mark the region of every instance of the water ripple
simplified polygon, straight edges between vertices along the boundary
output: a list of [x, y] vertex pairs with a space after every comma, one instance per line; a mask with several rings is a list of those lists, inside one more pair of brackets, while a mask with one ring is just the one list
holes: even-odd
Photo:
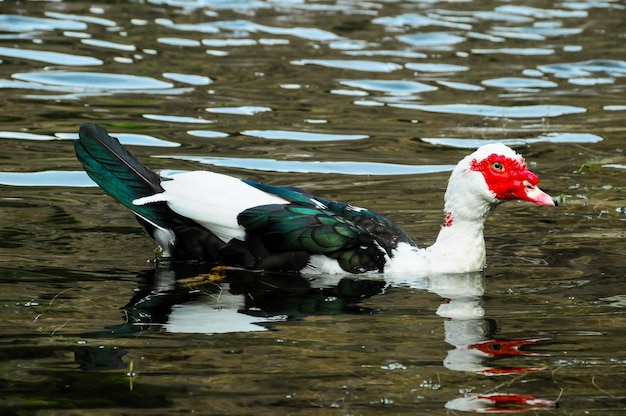
[[152, 4], [173, 6], [190, 10], [195, 10], [201, 8], [206, 8], [209, 10], [250, 10], [262, 8], [268, 8], [272, 7], [272, 3], [268, 3], [260, 0], [231, 0], [227, 1], [221, 0], [149, 0], [148, 2]]
[[38, 141], [42, 141], [55, 140], [58, 138], [54, 136], [37, 134], [23, 132], [5, 131], [0, 131], [0, 138], [5, 139], [33, 140]]
[[500, 78], [490, 79], [482, 81], [482, 84], [488, 86], [493, 87], [497, 87], [509, 89], [532, 88], [554, 88], [558, 86], [558, 84], [554, 82], [545, 80], [515, 77], [504, 77]]
[[258, 113], [266, 112], [270, 112], [273, 110], [269, 107], [257, 106], [240, 106], [236, 107], [218, 107], [206, 108], [205, 111], [212, 113], [222, 114], [245, 115], [254, 115]]
[[429, 85], [414, 81], [398, 80], [382, 80], [367, 79], [363, 80], [357, 80], [341, 81], [341, 84], [349, 87], [365, 89], [365, 90], [378, 91], [393, 95], [410, 95], [437, 90], [438, 88]]
[[39, 172], [0, 172], [0, 184], [12, 186], [53, 186], [76, 187], [84, 187], [97, 186], [88, 176], [84, 171], [43, 171]]
[[581, 10], [565, 10], [553, 8], [548, 9], [544, 9], [527, 6], [509, 5], [505, 5], [503, 6], [498, 6], [495, 10], [500, 13], [515, 14], [541, 19], [564, 18], [584, 18], [588, 16], [588, 12]]
[[101, 89], [130, 90], [135, 89], [147, 90], [154, 89], [167, 89], [172, 88], [173, 84], [161, 81], [149, 77], [123, 74], [61, 71], [46, 71], [42, 72], [16, 73], [11, 76], [14, 78], [22, 81], [35, 82], [59, 86]]
[[248, 46], [252, 46], [258, 43], [253, 39], [204, 39], [200, 42], [205, 46], [214, 47], [229, 47]]
[[10, 57], [49, 63], [49, 64], [75, 66], [85, 66], [102, 65], [103, 61], [99, 59], [88, 56], [82, 56], [57, 52], [26, 49], [11, 48], [5, 47], [0, 47], [0, 56]]
[[531, 40], [542, 40], [549, 37], [567, 36], [574, 35], [581, 33], [584, 29], [580, 28], [569, 28], [532, 26], [534, 27], [494, 27], [492, 33], [497, 36], [519, 38]]
[[83, 32], [69, 31], [63, 31], [63, 36], [70, 38], [82, 39], [87, 38], [91, 38], [92, 36], [91, 34]]
[[555, 50], [550, 48], [499, 48], [495, 49], [473, 49], [470, 51], [474, 54], [494, 54], [517, 55], [525, 55], [532, 56], [549, 55], [554, 54]]
[[385, 103], [379, 101], [371, 100], [366, 100], [362, 99], [360, 100], [356, 100], [352, 103], [355, 105], [364, 106], [374, 107], [378, 106], [380, 107], [385, 106]]
[[185, 47], [196, 47], [201, 46], [201, 41], [191, 39], [174, 37], [157, 37], [157, 42], [162, 44], [174, 46]]
[[463, 30], [471, 30], [472, 26], [468, 24], [446, 21], [424, 16], [419, 14], [412, 13], [408, 13], [393, 17], [382, 17], [374, 19], [372, 22], [378, 24], [390, 27], [404, 27], [408, 26], [414, 28], [418, 28], [428, 26], [436, 26], [460, 29]]
[[[246, 20], [234, 20], [211, 22], [191, 23], [176, 23], [169, 19], [159, 18], [155, 23], [168, 28], [183, 31], [191, 31], [205, 33], [219, 33], [223, 30], [235, 32], [240, 35], [243, 33], [265, 33], [275, 35], [292, 36], [307, 40], [325, 42], [340, 40], [343, 38], [331, 32], [321, 29], [310, 27], [277, 27], [260, 24]], [[248, 39], [236, 39], [231, 37], [223, 40], [206, 40], [211, 47], [213, 42], [246, 42], [252, 41]]]
[[334, 89], [329, 92], [332, 94], [350, 96], [366, 96], [369, 94], [365, 91], [358, 90], [342, 89]]
[[277, 27], [260, 24], [245, 20], [228, 20], [230, 21], [213, 22], [219, 28], [238, 32], [242, 31], [267, 33], [274, 35], [292, 36], [307, 40], [325, 42], [340, 40], [343, 38], [331, 32], [322, 29], [307, 27]]
[[175, 89], [171, 83], [157, 80], [149, 77], [123, 74], [62, 71], [44, 71], [12, 74], [13, 78], [19, 81], [0, 79], [0, 88], [13, 88], [68, 92], [69, 94], [62, 96], [50, 96], [30, 95], [29, 98], [42, 99], [76, 99], [83, 96], [96, 95], [110, 95], [118, 93], [173, 94], [181, 94], [191, 91], [191, 88], [181, 88]]
[[487, 34], [475, 32], [469, 32], [466, 34], [468, 38], [474, 39], [487, 40], [487, 41], [496, 43], [503, 42], [506, 40], [504, 37], [496, 36], [492, 34]]
[[192, 85], [207, 85], [213, 82], [213, 80], [206, 76], [185, 74], [179, 73], [164, 73], [161, 75], [165, 78], [175, 81]]
[[452, 50], [452, 45], [453, 45], [466, 41], [465, 37], [454, 35], [444, 32], [432, 32], [428, 33], [420, 33], [397, 36], [397, 39], [414, 47], [420, 49], [445, 50]]
[[356, 60], [321, 59], [303, 59], [301, 60], [297, 60], [291, 61], [291, 64], [296, 65], [318, 65], [331, 68], [344, 69], [373, 72], [392, 72], [403, 68], [401, 65], [393, 63], [388, 63], [376, 61]]
[[158, 18], [154, 20], [156, 24], [172, 29], [183, 31], [191, 31], [205, 33], [218, 33], [221, 31], [214, 24], [210, 23], [184, 24], [175, 24], [172, 20], [164, 18]]
[[439, 80], [436, 82], [440, 85], [453, 89], [455, 89], [463, 91], [482, 91], [485, 89], [484, 88], [478, 85], [469, 84], [467, 83], [448, 81]]
[[485, 144], [498, 143], [502, 143], [511, 146], [521, 145], [546, 142], [551, 143], [597, 143], [603, 140], [603, 137], [588, 133], [549, 133], [533, 138], [518, 138], [489, 140], [483, 139], [451, 138], [422, 138], [421, 140], [427, 143], [458, 148], [474, 149]]
[[502, 117], [507, 118], [532, 118], [555, 117], [567, 114], [573, 114], [586, 112], [586, 108], [564, 105], [536, 105], [514, 106], [509, 107], [477, 104], [455, 104], [433, 105], [425, 105], [402, 103], [390, 104], [390, 106], [401, 108], [418, 110], [437, 113], [458, 114], [473, 115], [498, 118]]
[[423, 53], [411, 51], [403, 50], [352, 50], [343, 52], [344, 54], [352, 56], [391, 56], [405, 58], [425, 58], [429, 55]]
[[509, 13], [505, 11], [500, 10], [499, 11], [497, 7], [495, 11], [481, 11], [471, 12], [471, 16], [472, 16], [479, 20], [484, 21], [502, 21], [515, 24], [532, 22], [534, 20], [530, 17]]
[[[321, 173], [355, 175], [405, 175], [433, 173], [451, 171], [455, 165], [407, 165], [370, 162], [355, 162], [289, 161], [269, 159], [235, 158], [226, 158], [176, 155], [178, 156], [155, 156], [158, 157], [176, 159], [223, 167], [240, 168], [252, 170], [292, 173]], [[173, 171], [169, 173], [161, 172], [164, 176], [168, 176], [179, 171]]]
[[278, 45], [287, 45], [290, 43], [289, 40], [285, 39], [271, 38], [262, 38], [257, 41], [261, 45], [273, 46]]
[[460, 65], [449, 64], [437, 63], [408, 63], [404, 66], [407, 68], [415, 71], [428, 72], [460, 72], [469, 70], [469, 67]]
[[91, 46], [95, 46], [101, 48], [111, 49], [123, 51], [129, 51], [131, 52], [136, 50], [136, 46], [131, 44], [124, 44], [116, 42], [99, 40], [95, 39], [87, 38], [85, 39], [81, 39], [81, 43]]
[[0, 15], [0, 26], [4, 32], [22, 33], [38, 31], [69, 30], [78, 31], [85, 30], [87, 27], [86, 23], [73, 21], [44, 18], [40, 18], [8, 14]]
[[163, 121], [173, 123], [203, 124], [204, 123], [213, 123], [213, 121], [200, 118], [193, 117], [179, 116], [166, 115], [152, 114], [143, 114], [143, 117], [150, 120]]
[[55, 12], [46, 12], [45, 16], [57, 19], [84, 22], [92, 24], [95, 24], [107, 27], [113, 27], [118, 26], [116, 22], [109, 19], [99, 17], [70, 14]]
[[611, 77], [622, 77], [626, 76], [626, 61], [606, 59], [595, 59], [580, 62], [562, 63], [557, 63], [537, 66], [539, 70], [545, 73], [552, 73], [556, 78], [574, 79], [588, 77], [597, 74], [602, 74]]
[[279, 140], [313, 141], [334, 141], [359, 140], [368, 138], [370, 136], [364, 135], [350, 135], [342, 134], [320, 133], [305, 132], [299, 131], [275, 130], [248, 130], [240, 132], [243, 135], [266, 139]]
[[[180, 143], [168, 141], [144, 134], [130, 133], [116, 133], [110, 132], [111, 136], [118, 138], [121, 143], [125, 145], [147, 146], [152, 147], [179, 147]], [[56, 133], [55, 135], [58, 139], [67, 140], [74, 140], [78, 139], [78, 133]]]
[[204, 138], [224, 138], [229, 136], [229, 134], [227, 133], [211, 130], [190, 130], [186, 133], [192, 136]]
[[342, 39], [343, 40], [338, 40], [330, 42], [328, 46], [332, 49], [349, 51], [354, 50], [362, 50], [370, 45], [368, 42], [360, 40]]

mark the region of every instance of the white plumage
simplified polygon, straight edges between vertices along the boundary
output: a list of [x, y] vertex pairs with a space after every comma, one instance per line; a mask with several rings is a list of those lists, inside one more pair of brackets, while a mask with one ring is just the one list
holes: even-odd
[[193, 171], [174, 175], [170, 178], [161, 182], [164, 192], [133, 200], [134, 205], [142, 205], [157, 202], [166, 202], [171, 209], [178, 214], [191, 219], [210, 230], [226, 243], [234, 238], [244, 240], [246, 231], [237, 223], [237, 215], [241, 212], [254, 206], [270, 204], [287, 204], [288, 201], [255, 188], [238, 179], [227, 175], [206, 171]]

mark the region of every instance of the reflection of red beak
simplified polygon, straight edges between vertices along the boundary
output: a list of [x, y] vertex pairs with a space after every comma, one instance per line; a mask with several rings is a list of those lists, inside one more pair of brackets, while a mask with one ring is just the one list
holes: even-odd
[[[539, 342], [547, 340], [549, 338], [533, 338], [535, 339], [511, 340], [489, 340], [469, 345], [468, 348], [479, 351], [493, 358], [501, 358], [509, 356], [547, 356], [548, 354], [537, 353], [520, 349], [528, 345], [533, 345]], [[479, 373], [490, 376], [515, 374], [540, 371], [546, 367], [498, 367], [494, 366], [483, 369]]]
[[469, 345], [468, 348], [480, 351], [487, 355], [494, 357], [513, 356], [545, 356], [548, 354], [544, 354], [521, 350], [520, 348], [524, 346], [533, 345], [546, 340], [549, 338], [532, 338], [534, 339], [510, 340], [489, 340]]
[[537, 372], [545, 369], [547, 367], [489, 367], [476, 372], [488, 376], [495, 376], [517, 374], [528, 373], [533, 372]]
[[[476, 397], [480, 400], [485, 400], [497, 406], [483, 409], [480, 411], [485, 413], [494, 412], [509, 412], [528, 411], [539, 410], [542, 408], [555, 406], [555, 402], [549, 400], [539, 399], [529, 395], [524, 395], [504, 393], [493, 393], [491, 394], [480, 394]], [[524, 406], [543, 406], [541, 407], [522, 407]], [[522, 406], [520, 407], [513, 407], [515, 406]]]

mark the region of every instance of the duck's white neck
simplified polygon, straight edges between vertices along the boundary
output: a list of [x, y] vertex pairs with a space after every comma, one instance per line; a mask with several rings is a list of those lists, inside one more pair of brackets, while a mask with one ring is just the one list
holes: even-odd
[[462, 218], [458, 219], [452, 213], [447, 212], [445, 222], [440, 231], [434, 244], [425, 250], [432, 259], [433, 267], [440, 272], [444, 272], [457, 273], [482, 270], [485, 266], [486, 254], [483, 231], [484, 227], [484, 217], [479, 220], [471, 221]]
[[434, 244], [426, 249], [408, 251], [403, 247], [399, 247], [386, 270], [393, 272], [409, 273], [413, 270], [423, 271], [427, 273], [461, 273], [482, 270], [485, 265], [486, 255], [483, 230], [485, 218], [496, 204], [497, 199], [486, 190], [483, 194], [477, 193], [476, 189], [482, 189], [487, 187], [476, 186], [470, 182], [485, 181], [481, 174], [460, 169], [456, 169], [451, 176], [445, 196], [445, 221]]
[[445, 221], [435, 243], [428, 249], [432, 256], [446, 259], [461, 271], [471, 271], [483, 269], [485, 263], [484, 222], [488, 214], [497, 205], [497, 200], [484, 184], [484, 177], [480, 173], [471, 171], [461, 163], [452, 173], [445, 196]]

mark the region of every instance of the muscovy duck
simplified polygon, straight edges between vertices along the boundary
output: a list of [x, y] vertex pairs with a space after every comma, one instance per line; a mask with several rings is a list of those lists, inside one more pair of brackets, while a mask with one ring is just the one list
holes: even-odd
[[411, 274], [460, 273], [482, 270], [485, 265], [484, 221], [488, 213], [499, 203], [513, 199], [526, 200], [539, 205], [556, 206], [556, 201], [537, 187], [538, 177], [527, 169], [524, 159], [504, 144], [489, 144], [482, 146], [459, 162], [452, 172], [445, 195], [445, 221], [434, 244], [420, 250], [410, 237], [389, 219], [364, 208], [316, 197], [299, 188], [280, 187], [207, 171], [192, 171], [164, 178], [142, 164], [102, 127], [92, 124], [83, 124], [75, 144], [76, 154], [89, 176], [110, 195], [131, 210], [147, 232], [161, 247], [163, 255], [175, 261], [200, 262], [262, 270], [321, 273], [362, 273], [370, 271]]

